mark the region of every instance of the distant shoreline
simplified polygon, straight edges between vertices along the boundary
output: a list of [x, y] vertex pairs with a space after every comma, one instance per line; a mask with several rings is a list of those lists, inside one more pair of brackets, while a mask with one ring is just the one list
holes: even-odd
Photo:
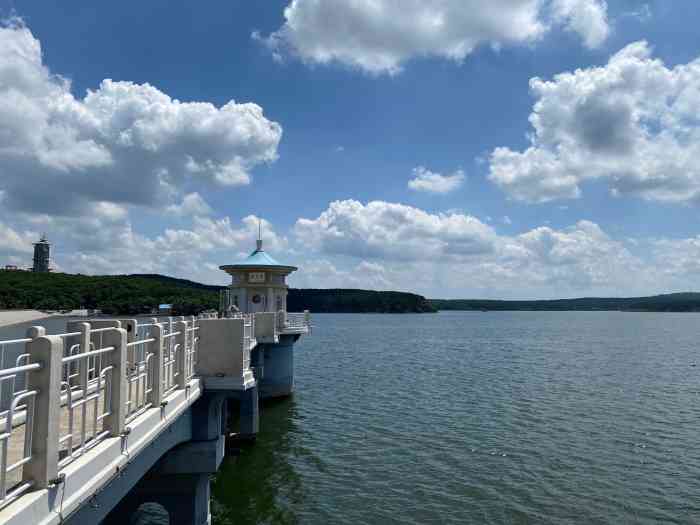
[[461, 300], [452, 300], [430, 299], [430, 305], [441, 311], [610, 311], [633, 312], [700, 312], [700, 293], [690, 292], [685, 292], [643, 297], [621, 298], [597, 298], [593, 297], [568, 299], [544, 300], [473, 300], [469, 299]]

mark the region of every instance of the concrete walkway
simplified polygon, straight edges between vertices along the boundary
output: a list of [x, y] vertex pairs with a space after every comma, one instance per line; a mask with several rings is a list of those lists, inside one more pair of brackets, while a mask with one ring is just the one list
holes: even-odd
[[87, 310], [74, 310], [68, 313], [48, 312], [44, 312], [36, 310], [0, 310], [0, 327], [23, 323], [51, 317], [68, 317], [83, 316], [87, 315]]

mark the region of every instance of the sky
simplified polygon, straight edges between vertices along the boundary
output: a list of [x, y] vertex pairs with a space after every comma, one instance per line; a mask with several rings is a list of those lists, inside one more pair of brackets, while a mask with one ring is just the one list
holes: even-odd
[[300, 267], [290, 278], [291, 286], [404, 290], [435, 298], [553, 298], [587, 296], [626, 296], [700, 290], [700, 81], [700, 2], [693, 0], [324, 0], [91, 2], [87, 1], [0, 0], [0, 265], [31, 266], [32, 244], [44, 232], [53, 244], [52, 265], [55, 271], [90, 274], [158, 273], [214, 284], [229, 282], [218, 266], [239, 261], [252, 250], [261, 223], [265, 249], [279, 261]]

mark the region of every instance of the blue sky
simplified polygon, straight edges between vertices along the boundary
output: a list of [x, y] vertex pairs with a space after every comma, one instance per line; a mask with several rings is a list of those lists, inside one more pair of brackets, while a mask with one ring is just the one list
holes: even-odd
[[434, 297], [555, 297], [640, 294], [697, 289], [700, 285], [700, 240], [697, 223], [700, 168], [694, 160], [700, 152], [700, 35], [694, 22], [700, 18], [700, 4], [694, 1], [568, 0], [281, 1], [62, 3], [0, 0], [0, 13], [5, 19], [0, 35], [0, 264], [28, 264], [32, 240], [43, 231], [55, 242], [54, 266], [61, 271], [89, 273], [157, 272], [214, 283], [227, 282], [218, 266], [238, 259], [253, 246], [258, 217], [264, 219], [266, 247], [278, 258], [300, 266], [293, 285], [402, 289]]

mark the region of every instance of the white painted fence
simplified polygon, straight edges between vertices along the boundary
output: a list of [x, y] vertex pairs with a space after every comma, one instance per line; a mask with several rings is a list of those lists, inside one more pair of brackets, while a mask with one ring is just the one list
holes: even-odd
[[[285, 318], [284, 327], [288, 329], [295, 330], [310, 330], [311, 326], [310, 315], [308, 311], [300, 313], [285, 313]], [[281, 315], [284, 312], [280, 312]]]
[[[113, 321], [114, 326], [94, 328], [88, 322], [80, 323], [80, 331], [47, 336], [43, 327], [31, 327], [26, 338], [0, 341], [0, 457], [0, 509], [32, 488], [43, 488], [60, 481], [61, 470], [106, 438], [126, 435], [126, 425], [138, 424], [138, 417], [150, 409], [160, 409], [166, 398], [178, 390], [187, 389], [194, 376], [197, 359], [198, 333], [197, 319], [181, 317], [164, 322], [132, 323], [129, 337], [119, 321]], [[17, 355], [13, 362], [3, 359], [12, 353]]]
[[[73, 462], [109, 438], [124, 437], [133, 431], [139, 432], [139, 424], [149, 418], [150, 411], [165, 409], [169, 397], [187, 400], [193, 390], [199, 391], [199, 382], [193, 383], [198, 356], [199, 328], [197, 319], [180, 317], [141, 323], [134, 320], [100, 320], [72, 325], [73, 332], [47, 336], [45, 329], [39, 326], [30, 328], [26, 338], [0, 341], [0, 510], [32, 489], [43, 489], [62, 482], [63, 471], [74, 467]], [[304, 333], [311, 330], [309, 313], [277, 312], [275, 323], [271, 323], [272, 337], [278, 332]], [[242, 348], [248, 351], [256, 344], [255, 314], [236, 314], [244, 320]], [[217, 314], [204, 314], [199, 319], [217, 319]]]

